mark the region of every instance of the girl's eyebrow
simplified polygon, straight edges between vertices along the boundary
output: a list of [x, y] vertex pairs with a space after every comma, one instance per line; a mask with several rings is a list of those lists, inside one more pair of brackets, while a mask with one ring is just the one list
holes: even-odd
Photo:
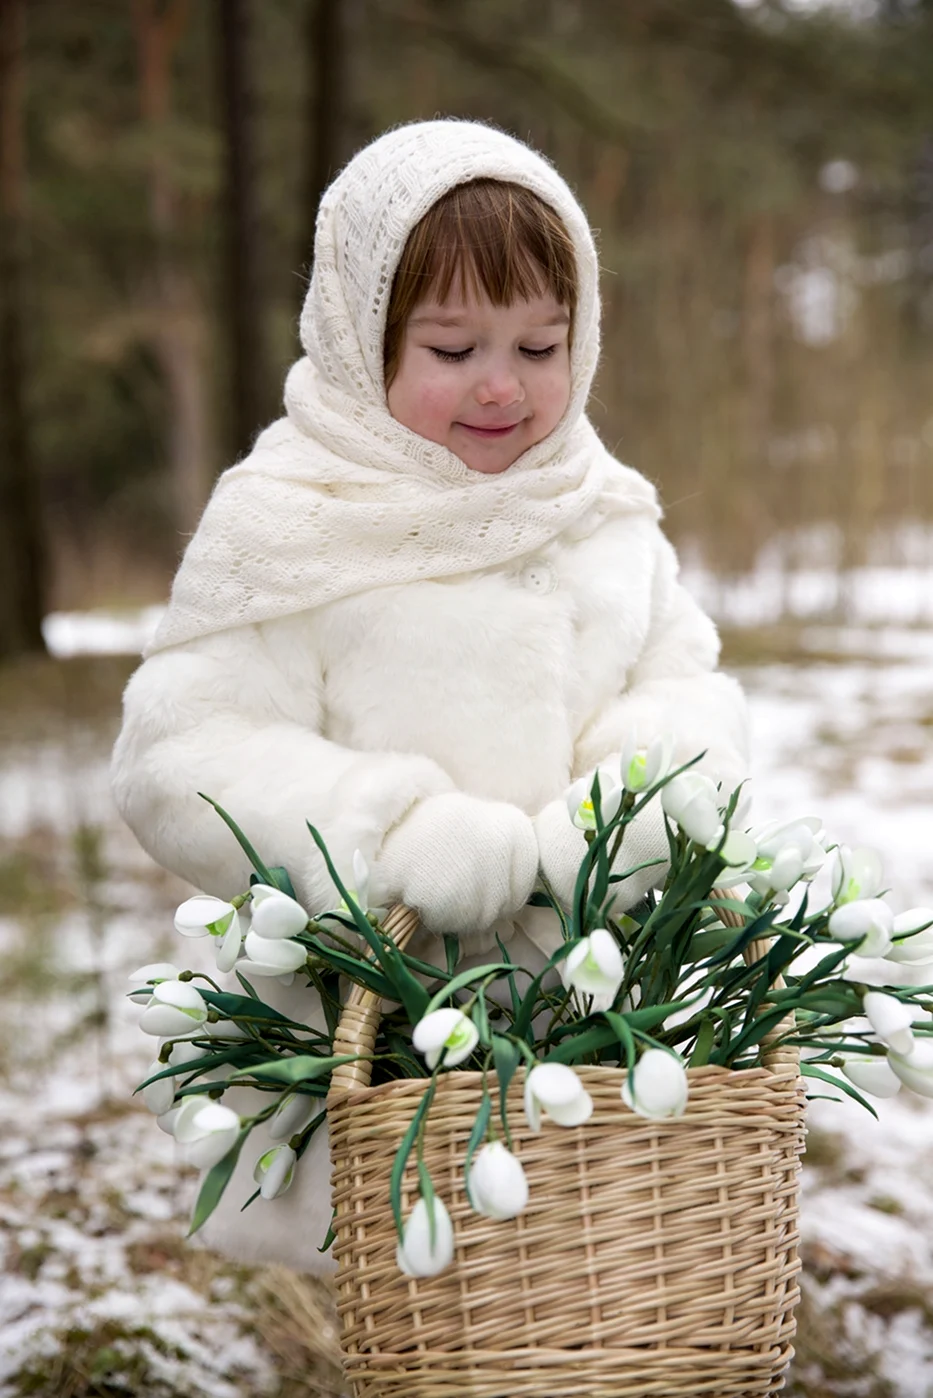
[[[427, 313], [420, 315], [413, 315], [408, 322], [411, 326], [429, 325], [444, 328], [460, 328], [469, 323], [469, 317], [462, 315], [435, 315]], [[562, 308], [547, 320], [531, 327], [544, 329], [555, 328], [571, 323], [569, 312]]]

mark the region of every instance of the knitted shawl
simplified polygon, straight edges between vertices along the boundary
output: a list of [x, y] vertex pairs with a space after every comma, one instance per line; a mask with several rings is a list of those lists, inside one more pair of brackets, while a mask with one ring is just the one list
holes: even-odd
[[[147, 654], [205, 635], [314, 608], [376, 587], [445, 578], [505, 564], [538, 551], [567, 529], [586, 535], [609, 513], [659, 514], [654, 488], [640, 475], [611, 458], [584, 414], [599, 351], [598, 262], [587, 219], [567, 185], [545, 158], [492, 126], [457, 120], [434, 120], [393, 129], [356, 155], [323, 196], [317, 221], [312, 280], [300, 319], [304, 356], [290, 369], [285, 386], [285, 415], [260, 434], [250, 455], [220, 477], [176, 575], [168, 607]], [[394, 420], [387, 408], [383, 369], [383, 333], [393, 278], [410, 231], [439, 197], [458, 184], [486, 176], [527, 186], [559, 213], [573, 239], [579, 287], [571, 356], [571, 396], [557, 427], [500, 475], [472, 471], [447, 448], [423, 438]]]

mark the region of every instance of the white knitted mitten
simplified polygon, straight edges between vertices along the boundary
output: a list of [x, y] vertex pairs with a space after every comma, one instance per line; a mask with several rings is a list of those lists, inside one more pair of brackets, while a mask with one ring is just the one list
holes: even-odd
[[532, 892], [537, 872], [538, 852], [532, 821], [518, 807], [454, 792], [423, 798], [386, 837], [373, 869], [371, 891], [375, 901], [385, 905], [397, 901], [417, 910], [427, 931], [459, 935], [489, 927], [498, 917], [511, 915], [524, 905]]
[[[650, 888], [660, 886], [668, 870], [669, 852], [660, 800], [655, 798], [627, 827], [623, 843], [612, 872], [620, 873], [647, 860], [663, 859], [664, 863], [641, 870], [612, 887], [617, 896], [614, 908], [623, 911], [638, 902]], [[566, 801], [563, 797], [550, 803], [539, 813], [534, 822], [538, 843], [541, 871], [563, 906], [569, 909], [576, 880], [586, 847], [584, 833], [572, 824]]]

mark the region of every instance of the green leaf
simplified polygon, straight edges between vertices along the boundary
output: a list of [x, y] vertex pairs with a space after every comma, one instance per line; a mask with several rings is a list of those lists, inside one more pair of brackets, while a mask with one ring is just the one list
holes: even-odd
[[468, 1181], [469, 1173], [474, 1155], [486, 1136], [492, 1110], [492, 1104], [484, 1083], [483, 1093], [479, 1110], [467, 1144], [464, 1162], [464, 1179]]
[[336, 1067], [346, 1063], [358, 1061], [363, 1055], [343, 1055], [324, 1057], [309, 1055], [298, 1055], [285, 1058], [277, 1062], [261, 1064], [244, 1068], [233, 1074], [231, 1078], [254, 1077], [263, 1080], [293, 1084], [313, 1081], [327, 1075]]
[[[268, 871], [270, 878], [270, 886], [275, 887], [296, 901], [298, 901], [294, 887], [284, 866], [271, 866]], [[251, 879], [249, 883], [260, 882], [260, 879]]]
[[241, 1150], [251, 1128], [248, 1127], [241, 1132], [233, 1146], [226, 1156], [209, 1170], [203, 1180], [199, 1191], [188, 1232], [189, 1237], [200, 1229], [216, 1208], [233, 1173]]
[[333, 1212], [326, 1236], [321, 1246], [316, 1250], [321, 1254], [326, 1253], [338, 1236], [334, 1226], [337, 1216], [336, 1207]]
[[355, 957], [338, 949], [331, 947], [316, 936], [308, 938], [316, 955], [332, 969], [344, 975], [384, 998], [391, 1000], [400, 999], [392, 982], [368, 959]]
[[618, 1034], [606, 1024], [593, 1026], [577, 1033], [571, 1038], [549, 1049], [546, 1061], [570, 1064], [580, 1061], [589, 1055], [618, 1042]]
[[457, 938], [446, 933], [443, 938], [447, 971], [450, 976], [454, 974], [457, 963], [459, 959], [459, 942]]
[[393, 983], [394, 991], [392, 997], [401, 1001], [413, 1025], [424, 1015], [428, 997], [424, 988], [406, 967], [398, 950], [389, 937], [374, 931], [363, 911], [352, 897], [338, 874], [322, 836], [310, 822], [306, 822], [309, 832], [322, 855], [331, 878], [350, 911], [358, 931], [370, 946], [379, 961], [386, 976]]
[[299, 1030], [306, 1034], [310, 1032], [307, 1025], [290, 1019], [261, 1000], [231, 992], [218, 992], [202, 988], [199, 992], [208, 1005], [216, 1010], [226, 1019], [236, 1020], [241, 1018], [265, 1021], [273, 1025]]
[[455, 992], [489, 976], [496, 978], [519, 969], [508, 962], [504, 963], [489, 963], [463, 972], [455, 976], [428, 1001], [422, 1014], [426, 1015], [432, 1013], [443, 1005]]
[[630, 1076], [635, 1065], [637, 1054], [632, 1030], [626, 1016], [610, 1010], [603, 1012], [603, 1016], [609, 1026], [615, 1033], [624, 1049], [628, 1070]]
[[189, 1076], [196, 1077], [217, 1067], [232, 1064], [242, 1068], [258, 1057], [265, 1057], [265, 1049], [253, 1042], [244, 1042], [240, 1047], [230, 1048], [207, 1054], [201, 1058], [176, 1065], [167, 1065], [149, 1077], [134, 1090], [134, 1095], [152, 1083], [168, 1077], [177, 1076]]
[[800, 1070], [803, 1076], [823, 1081], [838, 1089], [856, 1101], [867, 1110], [877, 1120], [877, 1113], [871, 1105], [847, 1080], [838, 1078], [808, 1062], [803, 1061], [800, 1066]]
[[272, 875], [269, 869], [260, 858], [253, 846], [236, 823], [218, 803], [202, 792], [197, 792], [199, 796], [207, 802], [220, 816], [225, 822], [249, 860], [253, 869], [263, 883], [272, 884]]
[[689, 1060], [689, 1066], [696, 1067], [707, 1065], [709, 1059], [709, 1055], [715, 1040], [716, 1025], [714, 1017], [707, 1013], [701, 1021], [696, 1044]]
[[547, 973], [569, 954], [576, 942], [567, 940], [549, 959], [546, 965], [539, 974], [532, 979], [522, 999], [513, 1024], [513, 1031], [518, 1038], [526, 1039], [531, 1026], [540, 990]]
[[480, 1042], [483, 1046], [488, 1047], [490, 1042], [490, 1029], [488, 1011], [484, 989], [482, 985], [477, 990], [475, 1014], [474, 1018]]
[[[514, 972], [509, 972], [507, 977], [510, 994], [511, 1004], [513, 1019], [517, 1016], [520, 1004], [520, 997], [518, 991]], [[501, 939], [497, 933], [496, 941], [502, 957], [503, 962], [508, 962], [509, 960], [505, 947]]]
[[433, 1076], [396, 1152], [390, 1176], [389, 1188], [391, 1204], [399, 1241], [403, 1239], [403, 1223], [401, 1209], [401, 1185], [405, 1169], [409, 1156], [422, 1122], [426, 1117], [430, 1107], [436, 1087], [436, 1077]]
[[514, 1074], [521, 1060], [520, 1051], [512, 1041], [501, 1035], [492, 1035], [493, 1060], [498, 1082], [500, 1110], [500, 1116], [505, 1137], [510, 1148], [513, 1146], [507, 1119], [507, 1094]]

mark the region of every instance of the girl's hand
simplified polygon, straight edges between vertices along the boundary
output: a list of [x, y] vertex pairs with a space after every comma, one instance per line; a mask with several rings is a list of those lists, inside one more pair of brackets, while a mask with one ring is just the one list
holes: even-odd
[[[667, 872], [669, 852], [660, 800], [655, 799], [628, 826], [612, 872], [622, 873], [645, 861], [658, 859], [663, 862], [641, 870], [613, 886], [617, 911], [624, 911], [642, 899], [649, 889], [661, 885]], [[547, 804], [534, 820], [541, 871], [563, 907], [569, 910], [578, 873], [586, 848], [584, 832], [572, 824], [565, 796]]]
[[538, 849], [531, 819], [516, 806], [455, 792], [423, 798], [386, 837], [372, 873], [371, 901], [384, 905], [399, 901], [417, 911], [426, 930], [439, 934], [462, 934], [484, 930], [501, 917], [513, 914], [526, 904], [537, 877]]

